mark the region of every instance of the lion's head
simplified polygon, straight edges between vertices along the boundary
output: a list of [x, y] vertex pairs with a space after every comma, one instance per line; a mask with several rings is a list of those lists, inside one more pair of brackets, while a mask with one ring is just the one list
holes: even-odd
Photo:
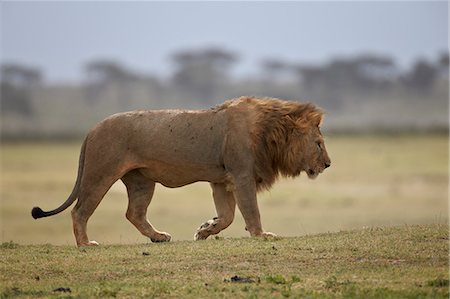
[[[317, 120], [317, 123], [314, 121], [307, 126], [299, 129], [299, 133], [294, 133], [292, 137], [291, 145], [293, 148], [293, 159], [290, 163], [298, 166], [297, 172], [286, 173], [288, 175], [298, 175], [301, 171], [305, 171], [309, 178], [315, 178], [327, 168], [331, 165], [331, 162], [326, 149], [323, 136], [321, 134], [319, 125], [321, 121]], [[302, 157], [302, 159], [298, 161], [298, 157]]]
[[255, 174], [258, 185], [258, 189], [269, 188], [275, 181], [279, 174], [283, 176], [294, 177], [300, 175], [301, 172], [306, 172], [309, 178], [314, 178], [324, 171], [324, 169], [330, 166], [331, 162], [325, 147], [324, 140], [320, 130], [320, 125], [323, 118], [323, 111], [309, 103], [305, 104], [274, 99], [267, 99], [258, 102], [256, 105], [258, 113], [256, 125], [253, 134], [253, 148], [255, 155]]

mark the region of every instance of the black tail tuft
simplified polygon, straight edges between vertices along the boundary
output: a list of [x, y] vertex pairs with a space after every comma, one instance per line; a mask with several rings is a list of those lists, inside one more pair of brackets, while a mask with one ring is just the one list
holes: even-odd
[[34, 207], [31, 212], [32, 217], [35, 219], [36, 219], [40, 218], [45, 217], [45, 213], [42, 209], [38, 207]]

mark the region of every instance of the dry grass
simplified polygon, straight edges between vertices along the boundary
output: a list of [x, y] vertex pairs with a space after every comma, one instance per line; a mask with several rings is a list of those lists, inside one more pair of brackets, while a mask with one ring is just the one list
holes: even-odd
[[[259, 195], [259, 201], [264, 228], [283, 236], [293, 236], [374, 226], [390, 226], [404, 224], [446, 223], [448, 219], [448, 136], [437, 135], [403, 136], [329, 136], [326, 141], [333, 165], [313, 182], [304, 176], [294, 180], [281, 180], [271, 191]], [[74, 244], [69, 210], [51, 218], [36, 220], [31, 218], [30, 209], [37, 205], [45, 209], [53, 209], [66, 199], [72, 188], [76, 175], [79, 148], [82, 142], [66, 143], [36, 143], [2, 144], [1, 195], [1, 238], [3, 242], [10, 240], [20, 244]], [[190, 240], [199, 224], [216, 215], [208, 184], [198, 183], [173, 190], [158, 186], [148, 214], [149, 218], [156, 227], [171, 233], [174, 240]], [[140, 243], [145, 240], [124, 217], [127, 203], [124, 186], [119, 181], [109, 192], [91, 219], [89, 225], [89, 234], [92, 239], [108, 244], [118, 244]], [[225, 237], [247, 236], [241, 215], [237, 212], [235, 222], [219, 236]]]

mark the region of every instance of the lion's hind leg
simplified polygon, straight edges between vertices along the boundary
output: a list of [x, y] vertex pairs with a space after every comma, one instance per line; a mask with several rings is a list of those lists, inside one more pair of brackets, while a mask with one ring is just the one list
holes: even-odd
[[75, 238], [76, 238], [77, 246], [93, 246], [100, 245], [95, 241], [89, 241], [87, 234], [87, 223], [90, 217], [93, 213], [103, 198], [106, 193], [112, 185], [116, 180], [115, 178], [106, 178], [106, 177], [102, 180], [97, 182], [97, 184], [88, 186], [84, 185], [81, 189], [82, 189], [79, 196], [78, 201], [71, 213], [72, 215], [73, 227]]
[[143, 176], [138, 170], [134, 170], [127, 173], [122, 179], [127, 189], [129, 200], [128, 208], [126, 214], [127, 219], [145, 236], [151, 239], [152, 242], [163, 242], [172, 240], [169, 233], [157, 231], [149, 222], [146, 217], [148, 207], [151, 201], [154, 192], [155, 182], [152, 181]]
[[216, 209], [217, 213], [217, 216], [201, 225], [194, 236], [194, 240], [202, 240], [207, 238], [211, 235], [217, 234], [221, 231], [229, 226], [233, 222], [234, 218], [236, 203], [233, 193], [226, 190], [225, 184], [216, 184], [212, 183], [211, 185], [213, 192], [213, 196]]

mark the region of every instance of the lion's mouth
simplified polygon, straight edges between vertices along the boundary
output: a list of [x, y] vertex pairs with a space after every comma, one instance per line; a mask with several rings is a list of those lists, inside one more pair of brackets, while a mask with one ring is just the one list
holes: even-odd
[[316, 178], [319, 174], [323, 172], [323, 170], [320, 170], [316, 171], [312, 169], [308, 169], [307, 171], [306, 169], [306, 172], [309, 178], [312, 179]]
[[317, 173], [312, 169], [309, 169], [306, 171], [309, 178], [313, 178], [317, 177]]

